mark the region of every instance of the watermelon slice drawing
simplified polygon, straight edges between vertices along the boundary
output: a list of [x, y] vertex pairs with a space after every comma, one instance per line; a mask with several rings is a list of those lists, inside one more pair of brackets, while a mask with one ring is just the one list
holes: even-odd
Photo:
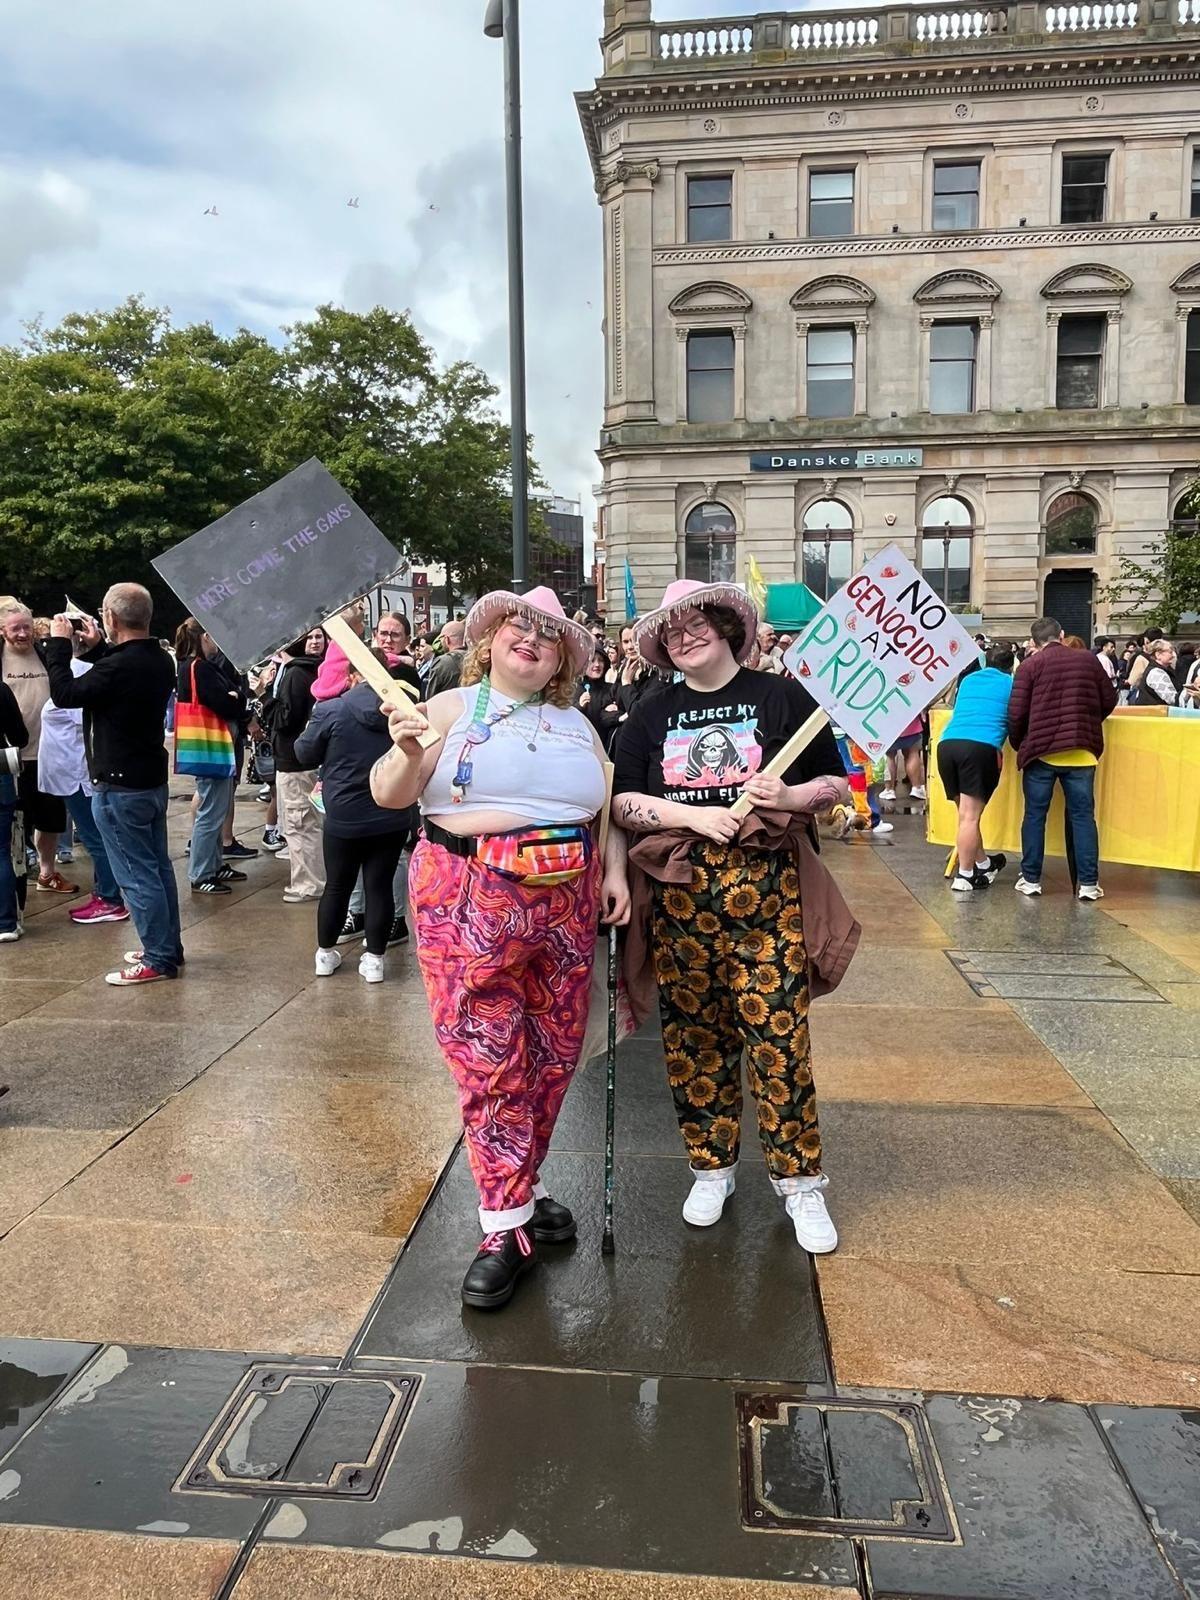
[[900, 575], [899, 570], [889, 565], [881, 569], [880, 576], [883, 579], [897, 579]]
[[910, 686], [915, 680], [915, 672], [909, 671], [899, 677], [897, 681], [899, 686]]
[[857, 632], [857, 621], [855, 615], [851, 614], [845, 618], [845, 628], [851, 633]]
[[802, 680], [811, 677], [811, 669], [806, 661], [802, 660], [798, 663], [797, 671], [798, 675]]
[[960, 648], [960, 642], [956, 639], [951, 639], [949, 642], [949, 651], [952, 656], [958, 655]]

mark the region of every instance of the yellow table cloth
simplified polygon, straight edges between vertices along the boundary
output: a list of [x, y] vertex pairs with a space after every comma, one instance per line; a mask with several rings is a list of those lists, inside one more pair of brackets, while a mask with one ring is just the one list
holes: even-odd
[[[1102, 861], [1200, 872], [1200, 719], [1120, 708], [1104, 723], [1105, 749], [1097, 770], [1096, 807]], [[1004, 745], [1001, 783], [982, 816], [984, 846], [1020, 856], [1023, 806], [1021, 782], [1013, 749]], [[957, 823], [956, 807], [946, 796], [937, 771], [936, 747], [951, 714], [944, 706], [931, 712], [931, 751], [928, 793], [927, 839], [933, 844], [954, 846]], [[1061, 789], [1056, 786], [1046, 833], [1047, 854], [1065, 856]]]

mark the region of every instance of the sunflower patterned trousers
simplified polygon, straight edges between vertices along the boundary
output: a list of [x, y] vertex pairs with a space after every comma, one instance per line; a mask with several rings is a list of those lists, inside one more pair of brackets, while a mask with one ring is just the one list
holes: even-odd
[[769, 1172], [780, 1189], [793, 1187], [787, 1181], [820, 1173], [821, 1145], [810, 1060], [808, 1020], [809, 990], [797, 870], [790, 854], [698, 841], [691, 851], [692, 878], [689, 886], [655, 883], [651, 935], [669, 1083], [692, 1169], [699, 1172], [731, 1167], [739, 1160], [743, 1052], [756, 1105], [759, 1133]]

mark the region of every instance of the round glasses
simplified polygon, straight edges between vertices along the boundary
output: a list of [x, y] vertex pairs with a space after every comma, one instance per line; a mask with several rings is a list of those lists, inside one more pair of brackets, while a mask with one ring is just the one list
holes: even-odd
[[683, 623], [677, 627], [669, 626], [663, 629], [662, 639], [668, 648], [679, 645], [686, 639], [699, 640], [708, 637], [713, 627], [707, 618], [699, 617]]
[[557, 645], [563, 632], [549, 624], [536, 622], [530, 618], [526, 618], [513, 614], [506, 619], [506, 624], [516, 636], [522, 639], [532, 638], [539, 647]]

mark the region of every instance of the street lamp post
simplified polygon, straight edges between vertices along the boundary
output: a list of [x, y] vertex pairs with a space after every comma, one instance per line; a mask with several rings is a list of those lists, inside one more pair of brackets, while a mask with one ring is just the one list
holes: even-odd
[[502, 38], [504, 46], [506, 186], [511, 415], [513, 578], [513, 592], [522, 593], [528, 586], [529, 561], [524, 289], [520, 69], [519, 0], [489, 0], [483, 30], [489, 38]]

